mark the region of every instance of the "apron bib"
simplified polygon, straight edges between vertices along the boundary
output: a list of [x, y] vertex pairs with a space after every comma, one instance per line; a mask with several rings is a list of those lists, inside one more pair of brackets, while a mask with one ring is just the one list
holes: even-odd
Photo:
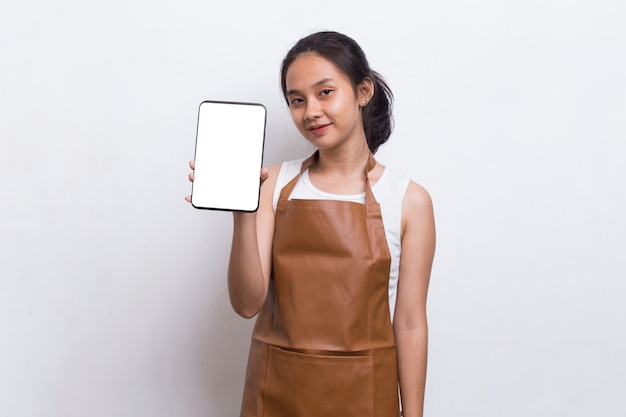
[[[391, 323], [388, 300], [390, 258], [379, 205], [373, 196], [367, 174], [376, 164], [371, 154], [366, 172], [366, 203], [326, 200], [288, 200], [300, 174], [293, 178], [281, 191], [276, 211], [271, 280], [267, 299], [257, 318], [252, 337], [241, 413], [241, 417], [399, 417], [397, 362], [394, 336]], [[302, 163], [301, 173], [313, 163], [317, 152]]]

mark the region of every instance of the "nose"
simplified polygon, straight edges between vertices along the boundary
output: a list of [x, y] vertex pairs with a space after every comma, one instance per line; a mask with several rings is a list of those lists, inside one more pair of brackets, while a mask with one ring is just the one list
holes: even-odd
[[312, 99], [307, 100], [305, 112], [304, 117], [306, 121], [314, 120], [322, 116], [322, 111], [321, 106], [318, 100]]

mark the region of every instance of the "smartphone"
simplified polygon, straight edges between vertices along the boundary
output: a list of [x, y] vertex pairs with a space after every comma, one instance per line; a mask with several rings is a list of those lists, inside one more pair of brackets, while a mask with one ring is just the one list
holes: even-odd
[[204, 209], [253, 212], [258, 209], [260, 193], [260, 170], [262, 166], [266, 120], [266, 109], [262, 104], [218, 101], [204, 101], [199, 105], [195, 152], [194, 180], [192, 184], [191, 202], [194, 208]]

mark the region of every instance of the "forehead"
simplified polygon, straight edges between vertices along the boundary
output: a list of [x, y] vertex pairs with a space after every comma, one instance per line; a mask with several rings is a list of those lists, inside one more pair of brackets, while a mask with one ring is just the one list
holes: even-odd
[[287, 90], [291, 90], [295, 89], [300, 90], [313, 87], [317, 83], [322, 80], [328, 79], [338, 83], [350, 83], [348, 77], [342, 72], [338, 68], [333, 62], [315, 53], [304, 53], [297, 57], [288, 68], [285, 79]]

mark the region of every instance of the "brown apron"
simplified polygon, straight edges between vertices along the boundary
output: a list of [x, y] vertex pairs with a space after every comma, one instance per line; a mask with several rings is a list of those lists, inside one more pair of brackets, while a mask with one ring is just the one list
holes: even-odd
[[[273, 249], [273, 268], [268, 297], [257, 319], [252, 337], [241, 413], [241, 417], [399, 417], [397, 364], [395, 343], [388, 302], [390, 258], [379, 205], [374, 197], [368, 180], [366, 180], [366, 203], [326, 200], [287, 200], [301, 175], [297, 175], [282, 189], [276, 210]], [[315, 154], [303, 162], [300, 174], [314, 162]], [[376, 165], [371, 155], [365, 175]]]

